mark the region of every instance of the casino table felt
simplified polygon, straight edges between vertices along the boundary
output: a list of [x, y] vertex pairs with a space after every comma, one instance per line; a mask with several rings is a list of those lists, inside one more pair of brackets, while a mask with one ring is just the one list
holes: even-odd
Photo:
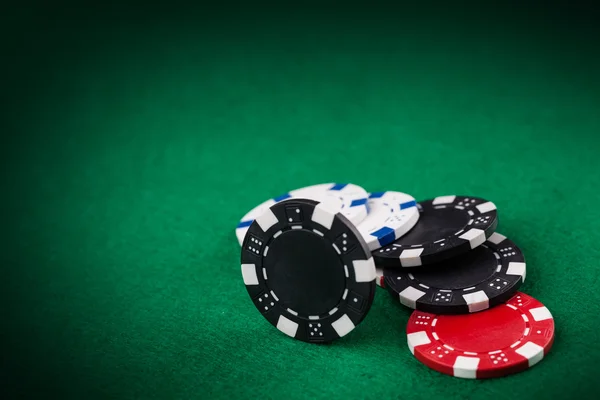
[[[460, 6], [358, 10], [351, 5], [290, 11], [249, 6], [212, 11], [139, 5], [85, 9], [81, 4], [54, 5], [7, 11], [4, 74], [4, 130], [2, 150], [2, 342], [3, 348], [2, 391], [23, 398], [50, 394], [67, 398], [334, 399], [338, 398], [471, 399], [511, 395], [517, 398], [587, 398], [599, 386], [594, 374], [600, 361], [598, 271], [600, 150], [600, 59], [593, 39], [598, 33], [590, 13], [523, 5], [492, 10]], [[354, 182], [372, 191], [399, 190], [420, 200], [454, 193], [491, 199], [498, 207], [499, 231], [519, 245], [527, 260], [527, 279], [519, 290], [538, 299], [552, 312], [557, 330], [553, 348], [542, 362], [522, 373], [494, 380], [462, 380], [432, 371], [415, 359], [407, 348], [405, 328], [411, 312], [379, 288], [369, 315], [350, 335], [329, 345], [310, 345], [287, 337], [263, 319], [247, 296], [240, 270], [240, 250], [234, 230], [241, 217], [255, 205], [286, 190], [323, 182]]]

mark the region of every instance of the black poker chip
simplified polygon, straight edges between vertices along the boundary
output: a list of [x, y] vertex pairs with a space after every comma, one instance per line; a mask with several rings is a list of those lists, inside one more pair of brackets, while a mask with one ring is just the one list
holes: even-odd
[[526, 276], [526, 266], [524, 257], [520, 249], [510, 240], [498, 233], [494, 233], [487, 239], [486, 243], [463, 255], [426, 268], [404, 269], [383, 269], [385, 288], [405, 306], [418, 310], [435, 314], [463, 314], [481, 311], [503, 303], [510, 299], [523, 283]]
[[327, 205], [312, 200], [295, 198], [277, 203], [269, 208], [252, 222], [244, 239], [241, 252], [241, 270], [245, 286], [255, 306], [270, 323], [286, 335], [305, 342], [320, 343], [330, 342], [346, 335], [361, 323], [371, 308], [376, 290], [374, 262], [367, 244], [352, 223], [341, 214], [331, 210]]
[[498, 224], [498, 218], [495, 204], [482, 198], [458, 196], [451, 195], [438, 197], [418, 203], [420, 214], [417, 224], [405, 235], [386, 246], [374, 251], [373, 256], [378, 267], [412, 267], [433, 264], [468, 252], [484, 243], [489, 236], [494, 232]]

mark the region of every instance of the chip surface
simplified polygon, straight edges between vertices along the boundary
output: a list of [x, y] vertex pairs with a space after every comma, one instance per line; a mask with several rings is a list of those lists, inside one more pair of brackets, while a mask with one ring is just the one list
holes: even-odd
[[292, 198], [304, 198], [318, 201], [324, 203], [333, 210], [339, 212], [351, 221], [355, 225], [360, 223], [367, 217], [368, 211], [367, 201], [368, 195], [367, 191], [363, 188], [355, 184], [337, 183], [324, 183], [297, 189], [268, 200], [257, 206], [246, 214], [241, 220], [236, 228], [236, 235], [241, 246], [249, 227], [256, 218], [264, 213], [271, 206], [281, 201]]
[[495, 230], [498, 224], [497, 212], [494, 203], [480, 198], [457, 196], [452, 195], [439, 197], [418, 203], [420, 214], [418, 222], [408, 233], [391, 243], [373, 252], [374, 258], [378, 266], [393, 267], [412, 267], [436, 263], [467, 252], [483, 244], [486, 240]]
[[241, 255], [241, 271], [246, 288], [255, 306], [270, 323], [288, 336], [307, 342], [318, 343], [330, 342], [348, 334], [364, 319], [371, 307], [376, 289], [375, 276], [375, 266], [368, 247], [354, 226], [347, 218], [331, 209], [326, 204], [308, 199], [288, 199], [271, 206], [251, 224], [242, 246]]
[[416, 200], [411, 196], [402, 192], [390, 191], [374, 193], [369, 194], [368, 203], [369, 213], [365, 219], [358, 224], [357, 228], [367, 243], [370, 250], [375, 250], [390, 243], [404, 235], [412, 229], [418, 221], [420, 214], [416, 206]]
[[467, 253], [425, 268], [402, 269], [398, 268], [387, 268], [383, 270], [386, 289], [405, 306], [422, 311], [438, 314], [457, 314], [478, 312], [505, 302], [519, 289], [526, 277], [526, 263], [522, 253], [515, 243], [498, 233], [493, 233], [484, 244]]
[[551, 348], [554, 340], [554, 320], [549, 310], [537, 300], [518, 291], [508, 302], [480, 313], [460, 315], [438, 315], [417, 311], [413, 312], [407, 324], [407, 343], [410, 350], [417, 359], [429, 367], [439, 372], [461, 378], [476, 379], [499, 377], [526, 370], [541, 361]]

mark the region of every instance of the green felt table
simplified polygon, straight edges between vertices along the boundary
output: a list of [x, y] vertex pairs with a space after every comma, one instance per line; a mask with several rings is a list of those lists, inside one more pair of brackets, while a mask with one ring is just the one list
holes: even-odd
[[[590, 14], [567, 15], [557, 8], [524, 8], [480, 9], [417, 7], [393, 9], [307, 6], [298, 11], [250, 7], [213, 11], [177, 7], [51, 5], [4, 14], [4, 99], [5, 126], [2, 147], [2, 389], [10, 398], [313, 399], [409, 399], [524, 398], [585, 398], [600, 385], [595, 377], [600, 360], [598, 266], [600, 183], [600, 60], [594, 38], [597, 32]], [[354, 182], [370, 191], [400, 190], [421, 199], [450, 194], [477, 195], [494, 201], [499, 209], [499, 231], [519, 244], [527, 258], [528, 272], [522, 290], [543, 302], [556, 318], [556, 340], [546, 359], [526, 372], [495, 380], [461, 380], [430, 370], [413, 358], [406, 345], [405, 328], [410, 312], [379, 288], [366, 320], [348, 336], [325, 347], [292, 340], [274, 328], [253, 308], [240, 274], [240, 250], [234, 231], [239, 219], [257, 203], [291, 189], [322, 182]]]

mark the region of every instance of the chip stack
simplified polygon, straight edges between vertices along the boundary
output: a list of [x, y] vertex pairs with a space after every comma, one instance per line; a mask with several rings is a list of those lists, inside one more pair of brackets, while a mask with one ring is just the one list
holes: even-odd
[[236, 232], [242, 251], [242, 276], [248, 292], [255, 306], [269, 322], [286, 335], [310, 343], [326, 343], [344, 337], [362, 323], [371, 308], [377, 284], [403, 305], [414, 310], [406, 327], [408, 348], [419, 361], [436, 371], [457, 377], [476, 379], [499, 377], [525, 370], [541, 361], [553, 345], [554, 323], [550, 311], [534, 298], [518, 291], [527, 276], [524, 255], [514, 242], [497, 232], [498, 213], [494, 202], [473, 196], [442, 196], [418, 202], [410, 194], [394, 191], [368, 193], [359, 185], [326, 183], [292, 191], [267, 201], [251, 210], [238, 225]]

